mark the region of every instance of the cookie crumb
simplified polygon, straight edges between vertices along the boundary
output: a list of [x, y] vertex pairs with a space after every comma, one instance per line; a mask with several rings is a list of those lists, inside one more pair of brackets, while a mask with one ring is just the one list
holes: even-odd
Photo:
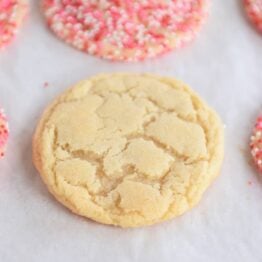
[[50, 87], [49, 86], [49, 82], [44, 82], [44, 83], [43, 87], [46, 88]]

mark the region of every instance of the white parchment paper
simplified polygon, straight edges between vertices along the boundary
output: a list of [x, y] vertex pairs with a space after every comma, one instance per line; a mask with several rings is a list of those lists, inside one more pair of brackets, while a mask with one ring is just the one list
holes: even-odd
[[[135, 261], [178, 261], [211, 262], [230, 261], [262, 261], [262, 182], [250, 164], [247, 145], [251, 129], [256, 116], [262, 108], [262, 38], [245, 19], [240, 0], [213, 0], [210, 18], [196, 41], [185, 49], [169, 54], [159, 59], [133, 64], [113, 63], [83, 54], [59, 41], [46, 27], [37, 1], [31, 1], [30, 15], [23, 27], [17, 40], [5, 51], [0, 53], [0, 103], [5, 109], [10, 121], [11, 135], [7, 154], [4, 160], [0, 160], [0, 262], [35, 261], [79, 262], [106, 261], [122, 262]], [[137, 229], [121, 229], [97, 224], [74, 215], [54, 200], [47, 190], [33, 166], [31, 159], [31, 140], [34, 128], [43, 109], [52, 99], [66, 88], [78, 81], [97, 73], [117, 71], [150, 72], [177, 77], [188, 83], [214, 108], [219, 112], [226, 126], [226, 148], [225, 159], [221, 175], [212, 185], [197, 208], [176, 219], [154, 226]], [[46, 80], [50, 86], [44, 88]]]

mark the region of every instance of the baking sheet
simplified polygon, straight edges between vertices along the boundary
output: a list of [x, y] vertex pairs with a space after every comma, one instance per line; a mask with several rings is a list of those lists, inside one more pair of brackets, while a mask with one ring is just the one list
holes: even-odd
[[[7, 154], [4, 160], [0, 160], [0, 262], [33, 261], [151, 261], [262, 261], [262, 183], [255, 171], [250, 165], [247, 144], [251, 129], [256, 116], [262, 109], [262, 38], [246, 20], [239, 0], [213, 0], [212, 5], [211, 16], [198, 38], [191, 46], [177, 52], [169, 54], [159, 59], [133, 64], [113, 63], [89, 56], [75, 50], [56, 39], [45, 26], [38, 1], [31, 1], [30, 15], [16, 42], [5, 51], [0, 53], [0, 103], [5, 109], [10, 121], [11, 135]], [[226, 149], [224, 165], [221, 174], [206, 193], [198, 207], [178, 218], [161, 224], [145, 228], [125, 230], [97, 224], [74, 215], [54, 200], [47, 190], [33, 166], [31, 159], [31, 138], [38, 119], [43, 109], [55, 96], [74, 83], [97, 73], [118, 71], [149, 72], [178, 77], [188, 83], [214, 108], [219, 112], [226, 126]], [[44, 82], [48, 82], [48, 87], [44, 87]]]

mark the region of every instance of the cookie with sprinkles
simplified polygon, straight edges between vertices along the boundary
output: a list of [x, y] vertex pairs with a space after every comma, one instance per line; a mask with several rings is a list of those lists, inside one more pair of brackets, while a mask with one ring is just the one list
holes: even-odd
[[262, 32], [262, 0], [244, 0], [245, 8], [248, 16], [251, 21], [256, 27], [261, 34]]
[[9, 131], [7, 119], [3, 112], [3, 110], [0, 110], [0, 158], [2, 158], [4, 156], [8, 139], [9, 135]]
[[254, 160], [256, 165], [261, 173], [262, 175], [262, 115], [258, 117], [253, 133], [250, 144], [251, 152], [253, 159]]
[[87, 53], [111, 60], [132, 61], [136, 61], [158, 56], [173, 49], [177, 49], [192, 41], [201, 27], [207, 16], [209, 0], [144, 0], [142, 1], [126, 0], [42, 0], [43, 9], [48, 25], [57, 36], [73, 46]]
[[1, 0], [0, 3], [0, 49], [6, 46], [13, 40], [17, 33], [18, 29], [22, 23], [24, 19], [28, 9], [28, 5], [26, 1], [27, 0]]

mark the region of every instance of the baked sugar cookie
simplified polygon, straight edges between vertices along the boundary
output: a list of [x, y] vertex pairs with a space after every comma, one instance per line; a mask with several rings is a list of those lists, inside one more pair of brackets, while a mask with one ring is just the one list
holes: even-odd
[[250, 147], [251, 149], [251, 154], [256, 165], [260, 173], [261, 172], [262, 174], [262, 114], [257, 120], [253, 133], [253, 134], [251, 137]]
[[35, 133], [33, 145], [34, 163], [50, 191], [59, 201], [75, 213], [102, 223], [126, 227], [149, 225], [178, 216], [190, 209], [198, 203], [205, 191], [220, 171], [223, 155], [223, 127], [217, 114], [206, 105], [191, 89], [181, 82], [174, 79], [151, 75], [129, 74], [104, 74], [81, 82], [67, 91], [53, 102], [44, 113]]
[[126, 0], [106, 0], [102, 1], [80, 0], [77, 1], [71, 0], [64, 1], [60, 0], [42, 0], [44, 12], [48, 24], [58, 37], [62, 39], [76, 48], [93, 55], [113, 60], [135, 61], [157, 56], [173, 49], [179, 48], [193, 39], [199, 30], [207, 16], [208, 4], [208, 0], [163, 0], [159, 1], [153, 0], [136, 1]]
[[261, 34], [262, 32], [262, 0], [244, 0], [245, 8], [248, 16], [251, 21], [256, 27]]
[[1, 159], [4, 155], [6, 150], [6, 147], [9, 135], [9, 131], [7, 119], [2, 109], [0, 111], [0, 157]]
[[1, 0], [0, 3], [0, 49], [8, 45], [14, 38], [27, 12], [28, 6], [26, 1], [24, 0]]

